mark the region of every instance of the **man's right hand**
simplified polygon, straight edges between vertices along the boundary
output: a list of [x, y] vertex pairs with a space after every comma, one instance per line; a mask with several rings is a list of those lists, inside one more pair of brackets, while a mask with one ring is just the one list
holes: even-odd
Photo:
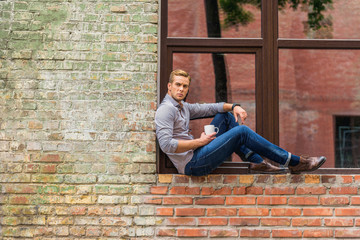
[[213, 133], [209, 135], [206, 135], [204, 131], [200, 136], [199, 141], [201, 145], [201, 146], [205, 146], [206, 145], [216, 138], [216, 132]]
[[192, 140], [179, 140], [178, 143], [178, 147], [175, 153], [180, 153], [191, 150], [194, 150], [198, 148], [206, 145], [216, 138], [216, 132], [213, 133], [209, 135], [207, 135], [203, 132], [199, 138]]

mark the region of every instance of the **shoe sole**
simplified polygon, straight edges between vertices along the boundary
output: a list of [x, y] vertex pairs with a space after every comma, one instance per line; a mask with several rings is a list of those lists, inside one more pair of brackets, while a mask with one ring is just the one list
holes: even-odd
[[310, 170], [301, 171], [297, 172], [292, 172], [290, 169], [290, 173], [293, 174], [299, 174], [303, 172], [311, 172], [316, 170], [320, 168], [326, 161], [326, 157], [321, 157], [321, 162], [314, 168]]

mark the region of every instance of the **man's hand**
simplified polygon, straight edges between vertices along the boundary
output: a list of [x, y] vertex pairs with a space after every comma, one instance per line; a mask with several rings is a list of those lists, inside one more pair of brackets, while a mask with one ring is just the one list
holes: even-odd
[[216, 138], [216, 132], [213, 133], [209, 135], [207, 135], [203, 132], [198, 140], [199, 140], [200, 145], [203, 146], [207, 145], [209, 143]]
[[179, 140], [178, 142], [178, 146], [175, 152], [176, 153], [180, 153], [185, 152], [190, 150], [194, 150], [198, 148], [206, 145], [216, 138], [216, 132], [213, 133], [209, 135], [207, 135], [203, 132], [199, 138], [191, 140]]
[[236, 122], [238, 122], [238, 118], [240, 118], [242, 123], [243, 124], [244, 124], [247, 117], [247, 114], [245, 110], [239, 106], [235, 106], [235, 108], [233, 110], [234, 115]]

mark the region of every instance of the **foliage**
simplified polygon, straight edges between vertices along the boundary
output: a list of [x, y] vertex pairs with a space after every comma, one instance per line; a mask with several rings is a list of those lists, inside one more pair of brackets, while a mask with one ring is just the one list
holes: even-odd
[[[310, 29], [314, 30], [318, 30], [323, 27], [331, 26], [331, 21], [325, 21], [324, 22], [325, 18], [323, 14], [326, 10], [328, 5], [332, 4], [333, 0], [278, 0], [278, 5], [280, 10], [285, 8], [288, 3], [290, 7], [295, 10], [301, 5], [308, 8], [308, 18], [307, 23]], [[245, 10], [243, 6], [246, 4], [250, 4], [259, 8], [261, 8], [261, 0], [219, 0], [220, 7], [224, 12], [226, 16], [224, 21], [225, 27], [235, 26], [239, 24], [244, 25], [248, 24], [254, 20], [254, 16], [252, 12]]]

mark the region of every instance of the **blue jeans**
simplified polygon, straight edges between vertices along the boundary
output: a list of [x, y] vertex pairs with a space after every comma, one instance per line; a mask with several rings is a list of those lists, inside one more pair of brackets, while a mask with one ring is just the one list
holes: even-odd
[[195, 150], [191, 161], [185, 166], [185, 175], [201, 176], [209, 174], [225, 161], [234, 152], [240, 156], [247, 156], [248, 161], [259, 163], [263, 161], [260, 155], [261, 155], [282, 165], [298, 165], [300, 157], [291, 154], [283, 149], [273, 144], [250, 129], [246, 126], [237, 124], [234, 117], [231, 113], [219, 113], [214, 118], [211, 124], [219, 128], [219, 131], [215, 139], [208, 144]]

